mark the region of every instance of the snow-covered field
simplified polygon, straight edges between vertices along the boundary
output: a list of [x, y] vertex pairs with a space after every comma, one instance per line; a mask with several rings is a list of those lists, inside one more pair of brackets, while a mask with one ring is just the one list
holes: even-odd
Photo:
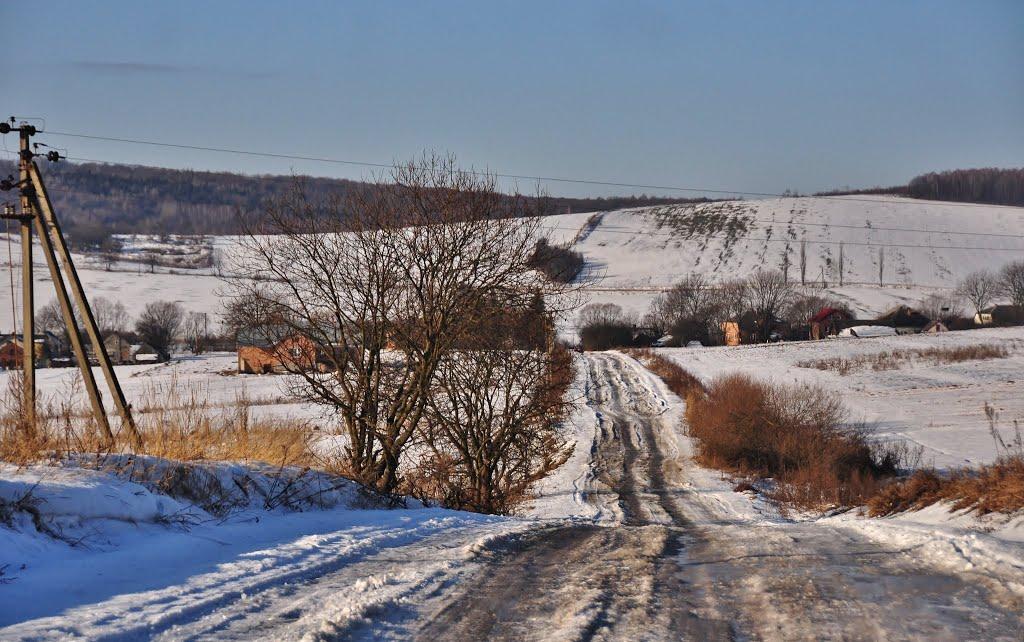
[[[864, 422], [880, 439], [904, 439], [924, 447], [922, 464], [949, 467], [992, 462], [998, 454], [984, 410], [985, 402], [998, 409], [1005, 438], [1012, 437], [1013, 421], [1024, 421], [1024, 327], [888, 337], [836, 339], [816, 341], [724, 347], [657, 349], [660, 354], [669, 357], [706, 382], [722, 374], [738, 372], [782, 383], [808, 383], [837, 390], [850, 411], [852, 422]], [[842, 375], [835, 371], [797, 366], [802, 362], [918, 349], [973, 346], [992, 343], [1007, 348], [1009, 357], [947, 364], [909, 362], [896, 369], [876, 371], [868, 367]]]

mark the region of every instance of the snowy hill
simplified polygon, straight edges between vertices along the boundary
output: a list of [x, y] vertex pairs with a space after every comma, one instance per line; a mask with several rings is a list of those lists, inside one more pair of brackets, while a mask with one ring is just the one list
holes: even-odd
[[[584, 254], [587, 263], [583, 279], [590, 301], [611, 301], [642, 314], [651, 298], [689, 272], [696, 271], [721, 280], [747, 276], [761, 267], [782, 268], [788, 259], [790, 279], [799, 282], [801, 245], [806, 253], [806, 280], [809, 287], [820, 287], [824, 281], [829, 291], [865, 314], [879, 313], [896, 303], [915, 303], [928, 292], [951, 289], [964, 274], [980, 268], [995, 268], [1024, 256], [1024, 208], [929, 201], [879, 196], [785, 198], [647, 207], [606, 212], [557, 215], [544, 220], [554, 242], [565, 243]], [[210, 268], [156, 267], [154, 274], [142, 263], [122, 262], [107, 272], [95, 257], [77, 257], [77, 263], [89, 296], [120, 300], [135, 317], [148, 301], [169, 300], [181, 303], [188, 310], [218, 314], [221, 302], [216, 292], [222, 284]], [[38, 247], [35, 254], [38, 306], [54, 296]], [[0, 331], [10, 331], [9, 286], [0, 297]], [[234, 241], [233, 237], [209, 237], [213, 251], [228, 252]], [[7, 241], [0, 234], [0, 265], [7, 265]], [[840, 253], [842, 257], [843, 286], [839, 286]], [[127, 242], [127, 250], [146, 242]], [[15, 271], [16, 300], [21, 300]], [[16, 237], [11, 246], [17, 254]]]
[[[1024, 208], [925, 201], [894, 197], [855, 197], [789, 198], [651, 207], [594, 214], [573, 214], [552, 217], [546, 222], [553, 238], [584, 254], [587, 264], [585, 276], [594, 301], [610, 300], [641, 312], [650, 298], [689, 272], [699, 272], [717, 280], [745, 277], [761, 267], [782, 269], [787, 262], [790, 279], [799, 283], [801, 246], [806, 254], [806, 282], [810, 287], [826, 287], [865, 313], [880, 312], [896, 302], [915, 302], [928, 291], [951, 288], [967, 273], [980, 268], [994, 269], [1024, 256]], [[840, 288], [840, 256], [844, 270]]]

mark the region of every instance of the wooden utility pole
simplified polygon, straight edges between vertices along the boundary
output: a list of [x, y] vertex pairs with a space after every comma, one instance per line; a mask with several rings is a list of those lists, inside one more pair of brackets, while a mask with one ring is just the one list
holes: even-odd
[[[66, 242], [55, 214], [39, 169], [33, 159], [37, 154], [33, 153], [29, 141], [38, 131], [34, 126], [24, 123], [15, 128], [15, 118], [0, 124], [0, 135], [18, 130], [21, 142], [21, 151], [18, 182], [4, 181], [0, 187], [5, 190], [20, 187], [22, 212], [18, 218], [22, 225], [22, 245], [24, 325], [23, 364], [26, 385], [25, 392], [26, 412], [35, 414], [34, 343], [32, 260], [31, 231], [34, 224], [40, 241], [78, 366], [81, 371], [97, 425], [108, 442], [113, 445], [114, 438], [77, 324], [74, 312], [77, 308], [97, 360], [102, 370], [115, 405], [122, 421], [122, 429], [127, 429], [136, 449], [142, 447], [141, 438], [106, 350]], [[53, 163], [61, 158], [55, 150], [45, 155]]]
[[33, 213], [31, 199], [24, 188], [29, 176], [28, 166], [31, 161], [30, 138], [35, 131], [34, 127], [29, 126], [19, 129], [19, 184], [23, 186], [20, 197], [21, 204], [20, 229], [22, 264], [22, 301], [23, 323], [22, 353], [24, 397], [22, 406], [27, 425], [34, 426], [36, 402], [34, 320], [33, 256], [32, 239], [32, 225]]

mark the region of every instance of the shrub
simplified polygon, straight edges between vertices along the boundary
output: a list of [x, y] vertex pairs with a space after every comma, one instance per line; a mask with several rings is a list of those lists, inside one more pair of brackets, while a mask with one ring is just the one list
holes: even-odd
[[1009, 457], [975, 469], [960, 469], [943, 476], [934, 470], [917, 471], [908, 479], [888, 485], [868, 501], [870, 516], [885, 516], [909, 510], [916, 510], [941, 501], [952, 501], [951, 510], [969, 510], [981, 515], [995, 512], [1009, 514], [1024, 509], [1024, 457]]
[[696, 440], [698, 459], [706, 465], [747, 475], [774, 479], [777, 484], [774, 499], [815, 510], [827, 506], [847, 506], [861, 503], [876, 492], [884, 480], [895, 475], [912, 454], [901, 444], [872, 444], [862, 426], [848, 425], [846, 410], [835, 393], [811, 386], [784, 386], [757, 381], [745, 375], [733, 374], [716, 379], [705, 391], [692, 386], [688, 391], [686, 416], [690, 434]]
[[588, 304], [581, 310], [578, 318], [580, 341], [581, 347], [585, 350], [602, 350], [631, 347], [635, 345], [634, 334], [635, 319], [624, 312], [620, 306], [607, 303]]
[[581, 272], [585, 263], [583, 255], [579, 252], [563, 247], [550, 244], [546, 238], [540, 238], [537, 243], [534, 251], [527, 264], [540, 271], [550, 280], [561, 283], [571, 283]]

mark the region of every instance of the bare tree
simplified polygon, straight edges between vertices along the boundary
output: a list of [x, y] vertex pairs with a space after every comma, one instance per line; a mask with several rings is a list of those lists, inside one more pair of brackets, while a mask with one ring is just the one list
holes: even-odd
[[35, 327], [37, 332], [48, 332], [58, 336], [66, 333], [66, 329], [62, 311], [59, 303], [56, 299], [52, 299], [46, 304], [36, 309], [35, 316]]
[[215, 275], [223, 277], [224, 258], [224, 254], [223, 250], [216, 248], [212, 248], [210, 255], [211, 267], [212, 267]]
[[353, 190], [342, 199], [311, 200], [299, 181], [288, 194], [270, 203], [259, 224], [247, 226], [239, 251], [232, 253], [228, 281], [232, 299], [240, 304], [250, 328], [278, 337], [285, 331], [304, 336], [315, 348], [320, 373], [296, 363], [291, 391], [302, 398], [328, 407], [349, 439], [345, 453], [350, 476], [389, 493], [399, 488], [401, 458], [425, 419], [434, 378], [442, 360], [471, 329], [479, 326], [478, 313], [490, 299], [500, 299], [508, 306], [529, 307], [539, 292], [545, 300], [554, 300], [566, 287], [545, 278], [528, 265], [538, 239], [539, 223], [525, 198], [498, 193], [494, 177], [457, 170], [454, 158], [433, 156], [396, 168], [389, 183], [380, 182], [373, 189]]
[[698, 340], [705, 343], [711, 331], [712, 322], [716, 318], [720, 301], [715, 289], [708, 279], [699, 273], [690, 273], [665, 293], [655, 298], [651, 305], [649, 317], [657, 321], [659, 329], [672, 333], [675, 338], [681, 341]]
[[1024, 307], [1024, 261], [1015, 261], [1003, 266], [999, 273], [1000, 294], [1010, 299], [1014, 306]]
[[125, 307], [122, 303], [113, 301], [102, 297], [97, 297], [92, 302], [92, 310], [101, 336], [105, 337], [113, 333], [121, 333], [127, 330], [129, 323], [129, 316]]
[[946, 321], [959, 318], [963, 315], [963, 308], [961, 303], [955, 295], [951, 296], [937, 293], [932, 293], [919, 301], [918, 306], [919, 311], [931, 320], [939, 320]]
[[159, 264], [159, 254], [155, 251], [148, 251], [143, 254], [142, 261], [148, 268], [150, 273], [155, 273], [156, 266]]
[[102, 242], [100, 246], [100, 261], [106, 271], [111, 271], [120, 259], [123, 245], [120, 239], [114, 236], [107, 236]]
[[193, 354], [200, 354], [205, 351], [207, 341], [209, 337], [209, 315], [204, 312], [189, 312], [182, 323], [182, 336], [186, 344]]
[[801, 285], [806, 285], [807, 256], [806, 251], [806, 240], [802, 238], [800, 245], [799, 261]]
[[591, 303], [583, 307], [577, 315], [577, 322], [580, 327], [605, 324], [630, 324], [635, 323], [635, 319], [623, 310], [621, 306], [611, 303]]
[[451, 507], [490, 513], [507, 514], [526, 498], [530, 485], [565, 462], [571, 452], [558, 428], [569, 402], [564, 394], [572, 379], [571, 356], [565, 351], [497, 349], [450, 352], [439, 364], [435, 393], [430, 397], [429, 420], [424, 427], [424, 441], [432, 452], [426, 463], [435, 495]]
[[878, 271], [879, 287], [883, 286], [884, 275], [885, 261], [885, 250], [884, 246], [879, 248], [878, 257]]
[[1000, 281], [999, 276], [988, 270], [979, 270], [969, 274], [958, 284], [957, 293], [968, 301], [974, 309], [976, 315], [991, 305], [1000, 292]]
[[768, 339], [777, 318], [781, 316], [782, 312], [792, 296], [793, 292], [792, 287], [787, 283], [779, 271], [759, 270], [747, 280], [746, 291], [748, 305], [755, 316], [759, 337], [763, 342]]
[[790, 264], [790, 246], [788, 241], [782, 254], [781, 264], [781, 268], [783, 275], [784, 279], [788, 282], [788, 275]]
[[143, 341], [153, 347], [163, 360], [170, 357], [170, 348], [181, 327], [184, 315], [184, 310], [178, 303], [160, 301], [147, 304], [136, 322], [135, 329]]
[[710, 322], [709, 338], [714, 339], [713, 343], [722, 343], [724, 339], [723, 323], [738, 319], [745, 311], [747, 307], [747, 282], [738, 279], [721, 283], [711, 292], [714, 299], [714, 315]]
[[845, 259], [844, 261], [844, 245], [841, 241], [839, 244], [839, 252], [837, 264], [838, 274], [838, 281], [840, 286], [844, 286]]

